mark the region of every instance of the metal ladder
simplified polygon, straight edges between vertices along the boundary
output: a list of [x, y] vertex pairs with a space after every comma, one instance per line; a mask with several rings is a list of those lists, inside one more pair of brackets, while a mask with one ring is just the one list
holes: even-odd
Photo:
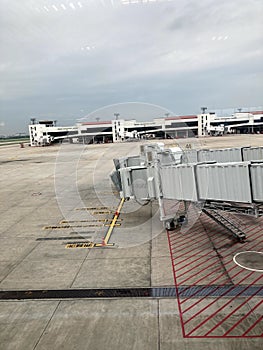
[[207, 209], [203, 208], [202, 210], [205, 214], [211, 218], [230, 232], [238, 241], [243, 242], [246, 238], [246, 234], [232, 222], [228, 219], [226, 219], [223, 215], [219, 214], [216, 210], [211, 209]]

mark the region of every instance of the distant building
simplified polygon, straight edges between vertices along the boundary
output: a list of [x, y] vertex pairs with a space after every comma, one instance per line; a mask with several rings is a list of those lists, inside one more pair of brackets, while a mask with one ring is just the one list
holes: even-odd
[[255, 111], [251, 112], [237, 112], [227, 117], [220, 117], [213, 113], [205, 113], [198, 115], [198, 137], [204, 136], [211, 135], [209, 136], [217, 135], [221, 135], [227, 133], [262, 133], [263, 129], [263, 111]]
[[77, 124], [78, 132], [78, 140], [74, 140], [74, 141], [83, 143], [87, 144], [92, 143], [102, 143], [113, 142], [113, 140], [112, 121], [99, 121], [95, 122], [85, 122], [79, 123]]
[[35, 123], [29, 125], [29, 130], [30, 142], [31, 146], [43, 146], [48, 145], [61, 138], [61, 137], [70, 136], [78, 134], [78, 128], [77, 126], [67, 127], [59, 127], [55, 126], [55, 122], [54, 121], [46, 120], [42, 120], [37, 123], [33, 122]]
[[126, 140], [130, 140], [154, 138], [180, 138], [210, 136], [222, 135], [226, 133], [263, 133], [263, 111], [256, 111], [254, 112], [237, 112], [228, 117], [220, 117], [213, 113], [204, 113], [197, 115], [174, 116], [163, 118], [157, 118], [147, 122], [141, 122], [134, 119], [130, 120], [118, 119], [107, 121], [86, 122], [78, 123], [74, 126], [64, 127], [56, 126], [54, 121], [46, 120], [42, 120], [38, 122], [33, 121], [29, 126], [29, 133], [31, 146], [44, 146], [65, 139], [72, 143], [82, 143], [86, 144], [95, 143], [121, 142]]

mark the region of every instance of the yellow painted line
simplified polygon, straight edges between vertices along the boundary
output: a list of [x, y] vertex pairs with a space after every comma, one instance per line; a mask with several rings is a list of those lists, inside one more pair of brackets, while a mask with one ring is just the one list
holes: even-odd
[[94, 246], [94, 248], [99, 247], [110, 247], [114, 246], [114, 243], [109, 243], [105, 245], [106, 244], [100, 243], [96, 243]]
[[[97, 222], [101, 222], [106, 223], [111, 222], [111, 219], [96, 219], [92, 220], [64, 220], [60, 221], [60, 225], [64, 224], [79, 223], [84, 223]], [[119, 219], [117, 221], [119, 222], [123, 220]]]
[[67, 249], [78, 248], [92, 248], [94, 247], [94, 243], [92, 242], [88, 242], [84, 243], [79, 243], [67, 244], [65, 248]]
[[[69, 249], [76, 248], [98, 248], [111, 247], [115, 245], [112, 243], [108, 243], [112, 234], [114, 227], [122, 225], [119, 222], [118, 218], [119, 216], [125, 200], [123, 197], [120, 202], [116, 212], [111, 223], [109, 224], [104, 223], [104, 225], [99, 225], [101, 226], [95, 225], [75, 225], [61, 226], [61, 228], [76, 227], [80, 227], [93, 226], [98, 227], [105, 226], [109, 226], [109, 228], [105, 237], [104, 238], [102, 243], [84, 242], [68, 244], [65, 247]], [[104, 222], [107, 222], [108, 219], [104, 219]], [[57, 227], [59, 226], [55, 226], [53, 227]]]
[[[46, 226], [42, 228], [45, 230], [58, 230], [74, 228], [79, 228], [92, 227], [96, 228], [95, 227], [99, 228], [104, 227], [108, 227], [112, 225], [113, 224], [108, 223], [108, 224], [103, 223], [105, 224], [95, 225], [96, 224], [83, 225], [62, 225]], [[114, 226], [121, 226], [121, 223], [115, 223]]]
[[105, 222], [105, 220], [101, 220], [97, 219], [99, 220], [62, 220], [58, 223], [61, 225], [65, 224], [80, 223], [98, 222]]
[[88, 211], [91, 210], [89, 211], [94, 210], [113, 210], [113, 208], [105, 207], [83, 207], [81, 208], [77, 208], [74, 210], [86, 210]]
[[104, 225], [99, 225], [92, 224], [88, 225], [62, 225], [46, 226], [42, 228], [45, 230], [51, 230], [68, 229], [78, 227], [82, 228], [83, 227], [96, 227], [101, 228], [99, 227], [104, 227]]
[[106, 210], [108, 211], [94, 211], [93, 210], [92, 215], [96, 215], [109, 214], [113, 213], [115, 211]]
[[107, 245], [110, 238], [113, 230], [116, 224], [116, 222], [117, 220], [123, 205], [125, 200], [126, 199], [122, 198], [119, 205], [117, 210], [114, 216], [112, 223], [111, 223], [108, 231], [105, 237], [104, 236], [103, 244]]
[[[121, 223], [116, 223], [112, 226], [117, 227], [121, 226]], [[113, 224], [105, 224], [102, 226], [109, 227]]]
[[74, 243], [70, 244], [70, 243], [65, 246], [66, 249], [72, 249], [89, 248], [89, 249], [93, 248], [110, 247], [114, 246], [114, 244], [113, 243], [109, 244], [106, 245], [101, 243], [85, 242], [82, 242], [78, 243]]

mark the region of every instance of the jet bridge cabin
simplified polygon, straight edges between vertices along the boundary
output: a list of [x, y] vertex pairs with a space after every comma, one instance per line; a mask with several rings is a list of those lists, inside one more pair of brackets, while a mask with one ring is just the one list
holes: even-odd
[[[186, 208], [188, 203], [195, 203], [210, 217], [214, 216], [215, 221], [221, 221], [226, 225], [225, 219], [218, 211], [234, 212], [257, 216], [263, 215], [263, 159], [244, 161], [240, 160], [245, 153], [246, 158], [258, 158], [262, 153], [262, 148], [254, 149], [250, 152], [243, 149], [225, 149], [225, 157], [221, 150], [213, 150], [212, 155], [208, 154], [209, 159], [219, 155], [221, 161], [225, 158], [232, 160], [236, 158], [240, 161], [220, 162], [212, 161], [177, 164], [176, 158], [171, 150], [162, 148], [155, 144], [142, 146], [140, 155], [115, 161], [118, 165], [112, 176], [122, 198], [129, 199], [134, 199], [140, 203], [145, 203], [152, 200], [158, 200], [160, 208], [160, 219], [165, 222], [167, 228], [174, 228], [182, 218], [178, 218], [177, 214], [166, 216], [163, 209], [163, 200], [183, 201]], [[232, 232], [235, 237], [241, 240], [245, 238], [243, 233]]]

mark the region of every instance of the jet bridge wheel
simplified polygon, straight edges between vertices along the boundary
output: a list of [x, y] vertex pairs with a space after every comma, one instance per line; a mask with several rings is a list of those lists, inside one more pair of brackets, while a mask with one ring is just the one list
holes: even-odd
[[165, 222], [165, 226], [166, 230], [171, 231], [175, 229], [176, 227], [175, 221], [174, 220], [170, 220]]
[[188, 223], [188, 220], [186, 216], [185, 215], [181, 215], [177, 220], [177, 221], [179, 225], [183, 225]]
[[185, 215], [181, 215], [177, 218], [175, 218], [165, 222], [165, 226], [166, 230], [170, 231], [174, 230], [177, 226], [181, 226], [185, 224], [187, 224], [188, 221], [186, 216]]

